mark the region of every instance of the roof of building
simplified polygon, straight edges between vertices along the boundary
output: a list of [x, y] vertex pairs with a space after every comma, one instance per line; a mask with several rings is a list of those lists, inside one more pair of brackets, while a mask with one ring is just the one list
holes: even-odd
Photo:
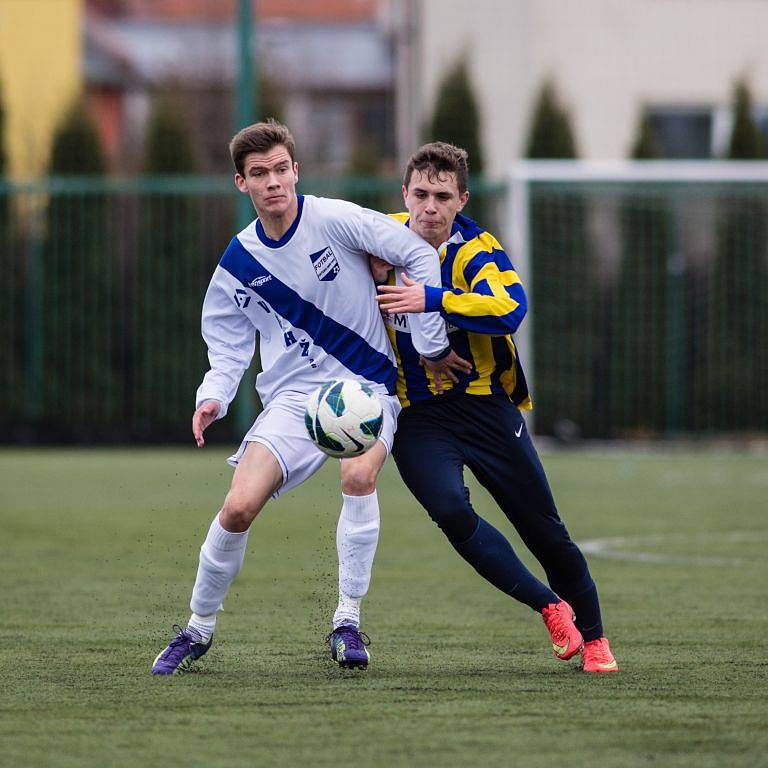
[[[233, 80], [236, 60], [236, 37], [233, 23], [181, 24], [152, 20], [119, 19], [87, 14], [85, 28], [85, 77], [88, 84], [128, 88], [171, 80], [199, 83]], [[393, 81], [394, 67], [389, 44], [383, 31], [374, 23], [338, 24], [315, 24], [268, 18], [258, 24], [253, 40], [263, 71], [277, 83], [291, 88], [312, 89], [370, 90], [390, 87]]]
[[[217, 21], [228, 22], [234, 19], [238, 0], [87, 0], [86, 5], [91, 11], [117, 18], [131, 18], [137, 20], [146, 20], [196, 23]], [[278, 18], [315, 23], [358, 23], [374, 20], [383, 0], [275, 0], [252, 0], [254, 14], [265, 20]]]

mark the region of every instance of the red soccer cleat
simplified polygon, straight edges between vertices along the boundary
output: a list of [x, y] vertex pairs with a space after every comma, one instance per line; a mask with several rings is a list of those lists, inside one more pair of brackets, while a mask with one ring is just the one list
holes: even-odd
[[553, 647], [554, 654], [559, 658], [565, 660], [569, 659], [578, 653], [584, 646], [583, 637], [574, 623], [575, 614], [570, 605], [564, 601], [557, 603], [551, 603], [542, 610], [543, 620], [549, 632]]
[[602, 637], [592, 641], [586, 642], [582, 651], [584, 672], [593, 673], [608, 673], [620, 671], [618, 665], [610, 650], [609, 644], [607, 638]]

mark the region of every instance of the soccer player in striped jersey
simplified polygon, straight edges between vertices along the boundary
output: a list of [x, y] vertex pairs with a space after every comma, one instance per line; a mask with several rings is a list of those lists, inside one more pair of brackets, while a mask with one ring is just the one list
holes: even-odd
[[[281, 495], [314, 474], [327, 458], [310, 440], [303, 421], [307, 396], [322, 383], [343, 377], [367, 383], [381, 398], [385, 417], [379, 442], [365, 454], [341, 461], [343, 503], [337, 531], [340, 598], [329, 637], [333, 659], [342, 666], [367, 667], [369, 656], [359, 629], [360, 603], [368, 588], [379, 529], [379, 506], [374, 483], [392, 445], [399, 405], [395, 396], [396, 364], [375, 299], [376, 291], [368, 265], [368, 253], [387, 259], [436, 287], [440, 282], [438, 254], [432, 247], [389, 217], [340, 200], [332, 200], [297, 194], [298, 169], [293, 138], [286, 127], [272, 120], [242, 129], [230, 143], [237, 189], [250, 197], [259, 216], [231, 241], [214, 272], [203, 304], [202, 329], [211, 366], [198, 390], [192, 428], [198, 446], [204, 446], [203, 432], [213, 421], [223, 417], [254, 354], [255, 337], [258, 330], [262, 369], [256, 384], [264, 409], [229, 462], [236, 467], [229, 492], [214, 518], [200, 552], [199, 566], [190, 604], [191, 618], [153, 662], [153, 674], [179, 674], [210, 649], [217, 615], [230, 584], [242, 566], [250, 525], [271, 496]], [[470, 367], [450, 350], [443, 322], [438, 315], [415, 317], [414, 344], [438, 378], [456, 367]]]
[[[542, 615], [557, 658], [569, 659], [581, 651], [584, 671], [603, 673], [619, 670], [603, 631], [597, 592], [584, 557], [561, 520], [543, 469], [520, 412], [532, 406], [513, 336], [526, 312], [527, 302], [521, 281], [497, 239], [460, 213], [468, 200], [466, 151], [437, 141], [422, 147], [409, 159], [402, 189], [407, 212], [394, 216], [437, 249], [441, 260], [442, 286], [423, 285], [395, 268], [401, 283], [396, 285], [391, 275], [379, 289], [379, 303], [387, 315], [388, 332], [398, 361], [398, 396], [403, 407], [392, 453], [403, 480], [458, 552], [487, 581]], [[452, 376], [443, 395], [415, 346], [410, 319], [416, 312], [442, 316], [446, 322], [452, 349], [473, 364], [473, 371]], [[546, 572], [548, 586], [536, 578], [517, 557], [505, 536], [474, 512], [462, 477], [467, 466], [494, 498]], [[372, 269], [378, 281], [384, 281], [390, 266], [372, 258]]]

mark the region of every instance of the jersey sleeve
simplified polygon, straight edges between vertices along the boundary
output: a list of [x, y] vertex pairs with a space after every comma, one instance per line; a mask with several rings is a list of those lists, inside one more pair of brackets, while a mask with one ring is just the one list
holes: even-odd
[[509, 258], [496, 240], [487, 233], [483, 233], [458, 251], [454, 271], [454, 288], [426, 287], [426, 312], [438, 313], [453, 325], [468, 331], [487, 334], [504, 335], [516, 332], [527, 311], [527, 298], [520, 279]]
[[234, 288], [230, 287], [226, 272], [221, 267], [217, 267], [207, 290], [203, 305], [201, 325], [202, 334], [208, 349], [210, 369], [205, 375], [196, 395], [196, 408], [205, 400], [218, 400], [222, 406], [217, 418], [223, 417], [235, 395], [240, 381], [255, 352], [255, 327], [235, 302]]
[[[416, 234], [389, 216], [367, 209], [362, 209], [361, 224], [361, 235], [363, 250], [405, 270], [410, 278], [427, 286], [437, 287], [441, 285], [440, 263], [437, 251]], [[409, 314], [408, 319], [413, 345], [420, 354], [429, 359], [438, 360], [445, 356], [450, 350], [445, 324], [438, 314]]]

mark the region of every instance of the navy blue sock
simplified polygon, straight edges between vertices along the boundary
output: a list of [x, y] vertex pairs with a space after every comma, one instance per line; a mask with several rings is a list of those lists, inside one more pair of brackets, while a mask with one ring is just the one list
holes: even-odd
[[570, 604], [576, 615], [575, 623], [585, 641], [591, 641], [603, 636], [603, 627], [597, 589], [588, 569], [579, 581], [569, 584], [552, 584], [558, 595]]
[[451, 542], [458, 553], [484, 578], [500, 590], [539, 612], [550, 603], [559, 601], [556, 595], [544, 584], [535, 577], [518, 558], [507, 539], [496, 529], [482, 518], [478, 516], [478, 524], [472, 536], [461, 543]]

